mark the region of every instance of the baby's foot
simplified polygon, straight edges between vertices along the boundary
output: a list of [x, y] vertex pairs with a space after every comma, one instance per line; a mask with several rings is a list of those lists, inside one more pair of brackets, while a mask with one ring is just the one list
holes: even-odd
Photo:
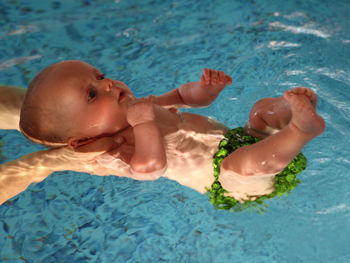
[[292, 91], [294, 94], [301, 95], [305, 95], [309, 100], [312, 106], [316, 109], [317, 101], [317, 97], [315, 93], [315, 92], [308, 88], [302, 87], [297, 87], [292, 90]]
[[315, 137], [321, 134], [325, 128], [325, 123], [322, 117], [316, 113], [317, 95], [310, 89], [299, 87], [285, 92], [284, 97], [290, 105], [292, 116], [290, 123], [297, 127], [302, 132], [306, 133], [312, 137]]

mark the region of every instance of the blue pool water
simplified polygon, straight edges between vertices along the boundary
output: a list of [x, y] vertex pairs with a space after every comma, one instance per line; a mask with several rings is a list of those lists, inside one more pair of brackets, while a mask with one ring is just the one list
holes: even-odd
[[[209, 108], [189, 110], [193, 112], [211, 116], [231, 127], [244, 124], [250, 108], [256, 100], [268, 96], [280, 96], [286, 89], [296, 86], [306, 86], [314, 89], [319, 97], [318, 110], [325, 120], [327, 128], [323, 135], [311, 142], [303, 151], [309, 161], [307, 170], [299, 176], [303, 183], [287, 197], [268, 201], [268, 210], [262, 214], [251, 212], [237, 213], [215, 210], [208, 201], [207, 197], [167, 179], [145, 182], [111, 176], [101, 177], [67, 171], [55, 173], [42, 182], [31, 186], [25, 191], [0, 207], [0, 262], [245, 262], [350, 262], [350, 148], [348, 136], [350, 110], [350, 2], [346, 0], [334, 1], [299, 0], [283, 1], [261, 0], [239, 1], [220, 0], [182, 1], [88, 0], [64, 1], [2, 0], [0, 6], [0, 83], [25, 87], [38, 71], [49, 64], [66, 59], [81, 59], [99, 68], [110, 77], [120, 79], [129, 85], [137, 96], [163, 93], [185, 82], [198, 80], [203, 66], [224, 70], [233, 77], [233, 82]], [[41, 148], [25, 139], [19, 132], [1, 130], [0, 140], [5, 142], [0, 158], [1, 164]]]

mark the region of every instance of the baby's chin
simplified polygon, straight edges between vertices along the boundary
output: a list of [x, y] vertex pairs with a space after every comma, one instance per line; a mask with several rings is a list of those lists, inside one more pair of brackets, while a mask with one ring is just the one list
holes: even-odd
[[127, 103], [134, 100], [135, 99], [137, 98], [131, 93], [127, 92], [123, 92], [122, 94], [121, 92], [121, 95], [119, 99], [119, 103], [125, 103], [125, 102]]

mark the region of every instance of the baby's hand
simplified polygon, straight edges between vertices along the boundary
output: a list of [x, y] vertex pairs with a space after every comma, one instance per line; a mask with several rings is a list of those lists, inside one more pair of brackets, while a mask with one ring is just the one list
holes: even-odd
[[154, 96], [152, 95], [147, 98], [136, 99], [131, 102], [128, 106], [127, 113], [127, 120], [129, 124], [133, 127], [140, 124], [152, 121], [154, 121], [155, 117], [154, 110], [154, 103], [153, 105]]
[[198, 107], [199, 106], [208, 106], [217, 98], [219, 94], [225, 86], [232, 83], [232, 78], [228, 75], [226, 75], [223, 71], [219, 71], [205, 68], [202, 72], [199, 82], [191, 82], [181, 85], [178, 89], [179, 94], [182, 100], [185, 105]]
[[206, 68], [202, 71], [202, 75], [199, 82], [201, 87], [205, 89], [208, 94], [212, 96], [217, 96], [225, 86], [231, 84], [232, 82], [232, 78], [228, 75], [227, 75], [222, 71], [220, 71]]

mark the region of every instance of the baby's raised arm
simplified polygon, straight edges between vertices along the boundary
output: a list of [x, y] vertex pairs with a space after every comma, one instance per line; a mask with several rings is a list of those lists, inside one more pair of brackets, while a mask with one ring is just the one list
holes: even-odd
[[219, 71], [205, 68], [203, 71], [199, 81], [186, 83], [177, 88], [155, 98], [155, 103], [162, 106], [194, 107], [200, 107], [207, 106], [213, 102], [226, 85], [232, 84], [232, 78], [228, 75], [226, 75], [223, 71]]

